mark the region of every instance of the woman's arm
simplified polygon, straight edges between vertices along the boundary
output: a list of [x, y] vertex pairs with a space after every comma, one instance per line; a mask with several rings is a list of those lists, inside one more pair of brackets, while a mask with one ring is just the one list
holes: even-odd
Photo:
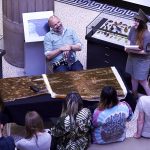
[[85, 108], [83, 108], [78, 115], [79, 117], [80, 115], [80, 120], [78, 120], [78, 129], [81, 134], [81, 132], [84, 133], [82, 132], [86, 133], [90, 130], [91, 126], [91, 113], [89, 109]]
[[139, 112], [138, 118], [137, 121], [137, 131], [134, 136], [136, 138], [140, 138], [141, 136], [144, 123], [144, 115], [145, 117], [144, 112]]
[[148, 54], [143, 50], [139, 50], [141, 49], [137, 50], [129, 49], [125, 49], [126, 52], [129, 53], [142, 54]]

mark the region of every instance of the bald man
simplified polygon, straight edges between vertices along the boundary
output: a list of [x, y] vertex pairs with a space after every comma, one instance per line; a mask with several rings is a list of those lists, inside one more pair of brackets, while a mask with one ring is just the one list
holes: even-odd
[[76, 51], [81, 51], [82, 45], [74, 30], [73, 30], [69, 28], [64, 28], [60, 19], [56, 16], [51, 16], [48, 21], [49, 27], [50, 27], [50, 31], [45, 35], [44, 41], [44, 45], [45, 55], [46, 57], [49, 61], [53, 68], [53, 71], [56, 72], [72, 71], [76, 71], [83, 70], [83, 67], [81, 63], [77, 58], [76, 55]]

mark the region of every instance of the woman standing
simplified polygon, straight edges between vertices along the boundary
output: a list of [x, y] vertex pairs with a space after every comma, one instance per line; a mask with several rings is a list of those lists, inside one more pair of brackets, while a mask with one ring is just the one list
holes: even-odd
[[92, 118], [93, 128], [93, 143], [98, 144], [105, 144], [115, 142], [122, 141], [125, 139], [126, 135], [126, 127], [125, 124], [127, 123], [125, 122], [130, 120], [132, 116], [132, 111], [129, 105], [125, 102], [119, 102], [118, 98], [117, 97], [117, 93], [115, 89], [113, 87], [109, 86], [105, 86], [102, 90], [100, 97], [100, 101], [98, 106], [95, 110], [93, 114], [93, 120]]
[[137, 94], [138, 84], [142, 84], [141, 85], [144, 89], [147, 95], [150, 95], [150, 89], [147, 81], [150, 65], [150, 52], [147, 51], [148, 42], [149, 44], [150, 42], [150, 33], [148, 30], [147, 24], [146, 23], [150, 20], [140, 8], [139, 13], [134, 16], [134, 25], [130, 30], [128, 38], [130, 42], [130, 45], [138, 45], [140, 49], [136, 50], [130, 49], [126, 49], [124, 50], [128, 53], [128, 57], [126, 67], [126, 72], [130, 74], [131, 75], [132, 91], [133, 94], [135, 98], [137, 98]]

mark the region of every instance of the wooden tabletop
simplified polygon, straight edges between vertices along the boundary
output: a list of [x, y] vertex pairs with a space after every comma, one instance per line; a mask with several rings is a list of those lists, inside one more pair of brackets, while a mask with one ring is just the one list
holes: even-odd
[[[109, 68], [103, 68], [86, 70], [73, 72], [67, 72], [51, 74], [47, 75], [47, 77], [53, 92], [56, 94], [56, 98], [60, 97], [64, 98], [68, 92], [75, 91], [79, 92], [80, 94], [84, 99], [91, 100], [99, 99], [102, 88], [107, 85], [113, 86], [117, 89], [118, 96], [124, 96], [125, 94], [123, 90], [122, 86], [113, 71], [111, 67], [107, 67]], [[20, 77], [10, 78], [0, 79], [0, 90], [2, 99], [6, 102], [9, 101], [13, 101], [17, 99], [23, 98], [40, 95], [43, 94], [48, 93], [48, 91], [46, 87], [43, 79], [42, 76], [30, 76], [26, 77]]]

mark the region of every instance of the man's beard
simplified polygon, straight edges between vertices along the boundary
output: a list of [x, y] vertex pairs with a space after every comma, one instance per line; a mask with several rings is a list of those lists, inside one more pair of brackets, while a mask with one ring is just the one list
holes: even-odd
[[60, 34], [64, 33], [63, 32], [63, 28], [64, 30], [63, 26], [60, 26], [57, 30], [56, 28], [56, 32]]

